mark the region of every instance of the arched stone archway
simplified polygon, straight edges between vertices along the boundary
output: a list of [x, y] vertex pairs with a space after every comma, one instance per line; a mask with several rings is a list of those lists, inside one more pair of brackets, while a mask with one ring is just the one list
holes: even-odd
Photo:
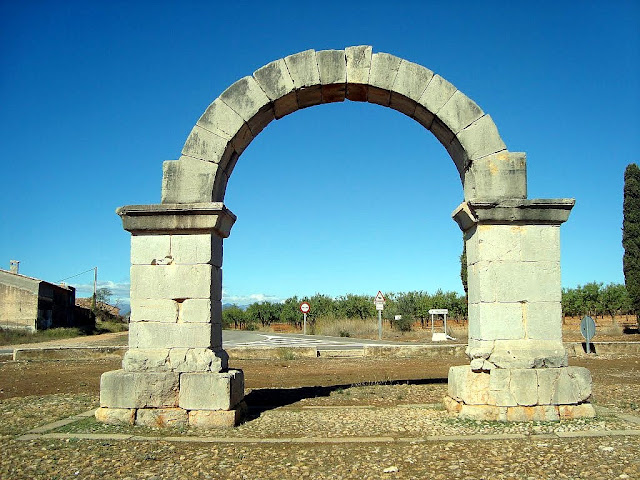
[[444, 401], [448, 409], [465, 417], [506, 420], [555, 420], [563, 417], [592, 416], [590, 374], [585, 368], [569, 367], [562, 342], [559, 226], [568, 219], [574, 200], [527, 200], [525, 154], [508, 152], [490, 116], [446, 80], [426, 68], [388, 54], [372, 52], [371, 46], [356, 46], [343, 50], [305, 51], [268, 64], [230, 86], [207, 109], [190, 132], [179, 160], [164, 162], [161, 205], [137, 205], [118, 208], [125, 229], [131, 233], [131, 319], [128, 350], [123, 361], [123, 369], [105, 373], [101, 379], [101, 407], [96, 414], [100, 421], [146, 424], [235, 425], [241, 415], [244, 392], [242, 371], [228, 369], [228, 355], [221, 347], [222, 244], [237, 218], [223, 204], [227, 182], [241, 153], [268, 123], [305, 107], [344, 100], [367, 101], [399, 110], [430, 130], [444, 146], [458, 169], [464, 191], [464, 201], [452, 214], [463, 232], [467, 248], [469, 299], [469, 365], [450, 368], [448, 398]]

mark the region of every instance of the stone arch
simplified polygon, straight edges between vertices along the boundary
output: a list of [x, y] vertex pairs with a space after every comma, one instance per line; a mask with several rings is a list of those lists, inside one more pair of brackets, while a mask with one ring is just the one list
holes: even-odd
[[371, 46], [353, 46], [342, 50], [304, 51], [269, 63], [234, 83], [212, 102], [196, 123], [185, 142], [179, 161], [164, 162], [162, 203], [180, 203], [223, 202], [227, 183], [239, 157], [249, 144], [270, 122], [301, 109], [316, 105], [347, 100], [373, 103], [392, 108], [412, 118], [432, 133], [445, 148], [457, 168], [463, 185], [465, 200], [499, 200], [507, 198], [526, 198], [526, 163], [524, 153], [509, 153], [491, 117], [472, 100], [441, 76], [422, 66], [386, 53], [372, 53]]
[[570, 367], [562, 339], [560, 261], [560, 225], [568, 219], [574, 199], [527, 199], [525, 154], [508, 152], [491, 118], [461, 92], [428, 69], [387, 54], [373, 54], [369, 46], [316, 52], [309, 50], [274, 61], [232, 85], [210, 105], [191, 131], [179, 160], [163, 163], [162, 205], [129, 205], [116, 210], [131, 235], [131, 315], [128, 347], [122, 369], [102, 374], [98, 420], [153, 425], [177, 423], [199, 426], [235, 426], [243, 412], [243, 371], [228, 369], [228, 356], [222, 345], [222, 269], [223, 239], [228, 237], [236, 218], [222, 202], [229, 177], [242, 151], [269, 122], [307, 106], [350, 99], [381, 104], [406, 113], [431, 131], [445, 147], [459, 171], [464, 188], [464, 201], [452, 214], [463, 232], [467, 250], [469, 317], [468, 365], [450, 367], [446, 408], [468, 418], [503, 420], [557, 420], [564, 417], [593, 416], [590, 373], [583, 367]]

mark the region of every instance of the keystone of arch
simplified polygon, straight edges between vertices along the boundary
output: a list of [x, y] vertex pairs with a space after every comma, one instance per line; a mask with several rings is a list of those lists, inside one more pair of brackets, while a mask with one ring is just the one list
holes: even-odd
[[162, 203], [194, 203], [223, 201], [227, 183], [239, 157], [253, 139], [272, 121], [306, 107], [345, 100], [366, 101], [395, 109], [412, 118], [434, 134], [454, 161], [464, 187], [465, 200], [495, 200], [526, 197], [526, 162], [524, 154], [508, 152], [492, 119], [474, 102], [441, 76], [420, 65], [386, 53], [373, 53], [371, 46], [356, 46], [338, 50], [308, 50], [273, 61], [235, 82], [213, 101], [195, 124], [185, 143], [179, 160], [163, 162]]

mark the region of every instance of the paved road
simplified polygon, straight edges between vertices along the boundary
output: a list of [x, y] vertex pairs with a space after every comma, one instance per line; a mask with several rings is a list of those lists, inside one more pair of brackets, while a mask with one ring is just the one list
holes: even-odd
[[[371, 340], [342, 337], [335, 337], [311, 335], [273, 333], [251, 331], [223, 330], [223, 347], [315, 347], [319, 349], [360, 349], [367, 345], [416, 345], [415, 343]], [[12, 354], [15, 348], [40, 348], [106, 346], [126, 346], [128, 339], [127, 331], [122, 333], [88, 336], [37, 343], [17, 345], [9, 345], [0, 347], [0, 354]]]
[[315, 347], [319, 349], [359, 349], [367, 345], [397, 345], [410, 344], [412, 343], [370, 340], [342, 337], [335, 337], [311, 335], [273, 333], [231, 330], [223, 330], [223, 347], [230, 347]]

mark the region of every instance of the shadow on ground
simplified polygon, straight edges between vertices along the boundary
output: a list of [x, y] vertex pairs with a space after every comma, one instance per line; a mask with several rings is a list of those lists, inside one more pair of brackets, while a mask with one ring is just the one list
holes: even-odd
[[432, 378], [430, 379], [392, 380], [381, 382], [367, 382], [352, 384], [346, 384], [326, 386], [299, 387], [295, 388], [265, 388], [252, 390], [244, 399], [248, 407], [249, 411], [245, 421], [250, 421], [257, 418], [266, 411], [294, 404], [302, 400], [323, 397], [329, 397], [332, 392], [343, 390], [353, 387], [372, 385], [424, 385], [447, 384], [447, 378]]

